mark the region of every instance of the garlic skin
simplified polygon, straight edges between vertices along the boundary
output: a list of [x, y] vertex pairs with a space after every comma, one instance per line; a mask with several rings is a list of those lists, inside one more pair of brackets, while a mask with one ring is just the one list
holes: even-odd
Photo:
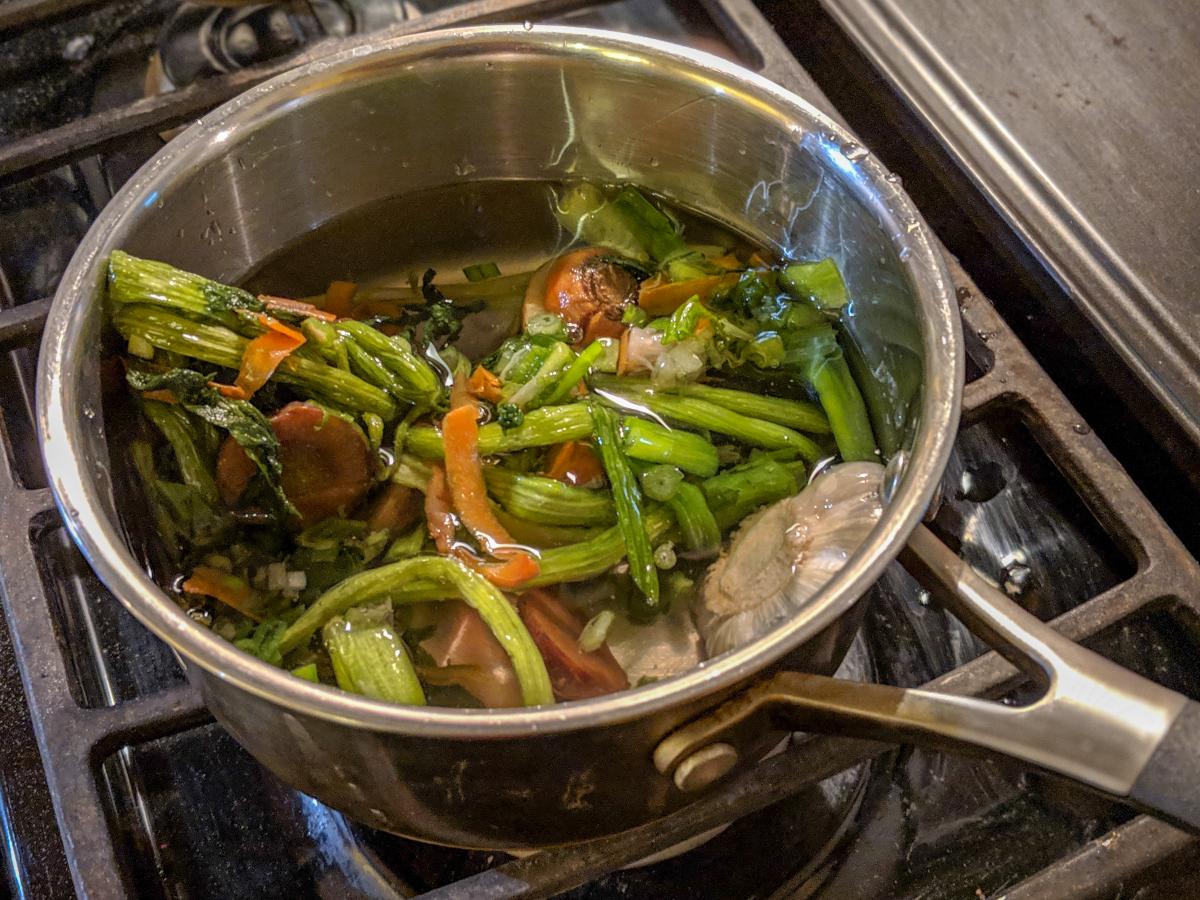
[[694, 669], [705, 659], [701, 639], [691, 617], [688, 604], [680, 602], [672, 604], [669, 611], [646, 624], [632, 622], [622, 613], [618, 613], [607, 635], [607, 646], [626, 673], [631, 685], [635, 686], [685, 673]]
[[782, 500], [749, 517], [738, 529], [727, 552], [708, 569], [703, 590], [693, 603], [693, 614], [709, 658], [750, 643], [796, 615], [855, 552], [882, 515], [881, 486], [884, 467], [874, 462], [849, 462], [830, 467], [795, 496]]

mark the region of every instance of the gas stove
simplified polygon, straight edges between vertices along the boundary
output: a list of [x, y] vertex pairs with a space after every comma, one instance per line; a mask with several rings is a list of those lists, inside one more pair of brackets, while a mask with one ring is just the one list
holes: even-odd
[[[1031, 611], [1107, 656], [1193, 697], [1200, 697], [1200, 575], [1189, 452], [1161, 415], [1123, 402], [1121, 360], [1073, 309], [1037, 258], [992, 209], [971, 172], [949, 158], [928, 122], [894, 90], [840, 19], [813, 2], [635, 0], [585, 4], [557, 0], [287, 4], [219, 9], [155, 0], [4, 0], [0, 5], [0, 439], [0, 579], [6, 616], [0, 620], [0, 819], [10, 894], [22, 897], [366, 897], [783, 898], [1023, 898], [1200, 896], [1194, 875], [1200, 846], [1178, 830], [1017, 764], [826, 736], [794, 735], [782, 751], [669, 818], [610, 838], [522, 857], [425, 845], [367, 829], [278, 782], [211, 721], [172, 654], [105, 591], [70, 541], [45, 486], [30, 414], [37, 340], [56, 281], [79, 238], [115, 190], [180, 125], [258, 81], [335, 46], [387, 34], [484, 21], [555, 21], [642, 33], [724, 54], [787, 86], [850, 125], [904, 181], [951, 254], [970, 358], [963, 420], [932, 529]], [[895, 566], [866, 598], [867, 618], [841, 676], [1019, 700], [1027, 689], [1013, 671]], [[720, 832], [687, 853], [661, 853], [711, 830]], [[213, 52], [212, 27], [226, 35]]]

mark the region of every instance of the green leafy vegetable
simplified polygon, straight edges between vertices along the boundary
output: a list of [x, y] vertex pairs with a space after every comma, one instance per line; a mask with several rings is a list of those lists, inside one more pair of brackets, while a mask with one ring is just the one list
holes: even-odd
[[281, 640], [287, 628], [287, 624], [282, 619], [268, 619], [257, 625], [249, 636], [234, 641], [235, 645], [240, 649], [274, 666], [282, 666], [282, 653], [280, 645]]
[[144, 372], [131, 369], [125, 374], [129, 385], [138, 392], [166, 390], [174, 394], [180, 405], [189, 412], [214, 425], [227, 431], [242, 448], [264, 476], [283, 509], [291, 515], [296, 512], [283, 491], [281, 482], [282, 466], [279, 459], [279, 442], [270, 424], [260, 411], [250, 402], [225, 397], [209, 386], [209, 377], [191, 369], [177, 368], [162, 373]]

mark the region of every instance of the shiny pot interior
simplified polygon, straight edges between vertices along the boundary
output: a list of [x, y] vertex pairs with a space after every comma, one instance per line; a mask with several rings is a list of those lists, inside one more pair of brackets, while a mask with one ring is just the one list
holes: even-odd
[[[957, 421], [963, 362], [958, 316], [947, 274], [928, 232], [895, 180], [845, 132], [794, 95], [724, 60], [658, 42], [595, 31], [501, 26], [418, 35], [314, 62], [256, 88], [216, 110], [174, 140], [120, 191], [93, 226], [64, 276], [48, 321], [40, 362], [38, 420], [50, 482], [71, 533], [103, 581], [138, 618], [180, 653], [224, 720], [240, 702], [338, 726], [429, 740], [504, 739], [578, 731], [704, 705], [782, 658], [847, 612], [887, 565], [924, 512], [944, 465]], [[884, 517], [859, 551], [800, 616], [763, 639], [683, 676], [596, 700], [522, 712], [397, 707], [306, 682], [248, 656], [189, 619], [146, 574], [119, 528], [97, 375], [105, 259], [115, 247], [235, 283], [310, 230], [385, 198], [468, 180], [574, 178], [634, 181], [785, 254], [838, 260], [854, 298], [856, 326], [880, 378], [914, 366], [922, 388], [898, 404], [896, 425], [910, 461]]]

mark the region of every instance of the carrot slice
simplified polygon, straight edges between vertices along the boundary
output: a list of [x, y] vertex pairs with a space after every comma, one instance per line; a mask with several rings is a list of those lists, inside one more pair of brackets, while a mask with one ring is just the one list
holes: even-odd
[[[281, 484], [285, 494], [299, 512], [301, 526], [308, 526], [330, 516], [343, 514], [361, 502], [371, 486], [372, 458], [370, 449], [360, 431], [344, 419], [308, 403], [292, 402], [271, 417], [270, 423], [280, 443]], [[231, 507], [239, 499], [257, 470], [240, 446], [230, 436], [218, 453], [217, 482], [223, 501]]]
[[146, 391], [141, 394], [143, 399], [156, 401], [170, 404], [174, 404], [178, 403], [178, 399], [172, 390], [166, 389], [158, 389], [156, 390]]
[[540, 573], [540, 565], [531, 555], [519, 550], [509, 558], [499, 563], [484, 563], [476, 567], [481, 574], [499, 588], [506, 590], [518, 589]]
[[638, 299], [639, 306], [649, 314], [659, 316], [668, 315], [694, 296], [698, 296], [702, 302], [710, 298], [715, 291], [734, 284], [740, 277], [738, 273], [729, 273], [721, 275], [706, 276], [679, 282], [663, 282], [656, 277], [643, 283], [640, 288]]
[[618, 344], [617, 371], [618, 375], [626, 374], [628, 370], [629, 343], [630, 339], [630, 332], [627, 328], [620, 336]]
[[338, 318], [346, 317], [350, 314], [352, 301], [357, 290], [357, 283], [346, 281], [334, 281], [329, 284], [325, 296], [324, 309]]
[[278, 310], [302, 316], [318, 318], [324, 321], [335, 321], [339, 317], [334, 313], [322, 309], [306, 301], [280, 297], [271, 295], [259, 295], [258, 299], [263, 303], [266, 308], [273, 311]]
[[216, 481], [219, 495], [226, 506], [233, 507], [238, 501], [259, 469], [236, 441], [231, 437], [225, 440], [218, 453], [216, 467]]
[[259, 608], [260, 598], [256, 591], [241, 578], [214, 567], [201, 565], [196, 567], [188, 578], [182, 584], [182, 591], [212, 597], [255, 621], [262, 621], [262, 614]]
[[495, 403], [501, 401], [501, 381], [497, 376], [481, 365], [477, 365], [470, 378], [467, 386], [470, 393], [476, 397]]
[[559, 445], [552, 451], [546, 476], [576, 486], [588, 486], [599, 483], [604, 475], [603, 466], [589, 444], [581, 441], [569, 441]]

